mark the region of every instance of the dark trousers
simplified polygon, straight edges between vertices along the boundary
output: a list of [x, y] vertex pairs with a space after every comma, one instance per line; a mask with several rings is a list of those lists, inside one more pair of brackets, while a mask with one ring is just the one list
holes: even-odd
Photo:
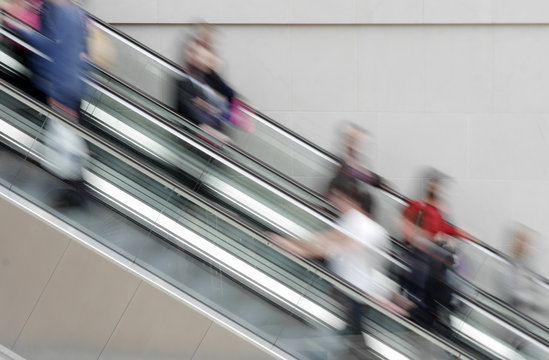
[[401, 280], [401, 287], [406, 290], [411, 300], [418, 306], [411, 311], [411, 318], [416, 321], [429, 328], [434, 324], [441, 306], [449, 306], [451, 300], [452, 292], [446, 281], [446, 271], [448, 271], [444, 262], [427, 254], [422, 252], [418, 249], [412, 248], [407, 259], [407, 262], [411, 269], [410, 273], [404, 274]]

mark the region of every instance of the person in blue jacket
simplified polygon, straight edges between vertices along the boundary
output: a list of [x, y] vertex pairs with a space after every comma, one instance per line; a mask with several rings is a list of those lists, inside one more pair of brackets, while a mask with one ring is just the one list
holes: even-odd
[[49, 0], [44, 3], [42, 19], [42, 34], [31, 30], [20, 27], [18, 31], [23, 39], [51, 59], [36, 59], [34, 68], [37, 76], [36, 86], [45, 93], [51, 106], [66, 113], [74, 118], [78, 118], [78, 111], [80, 107], [80, 102], [84, 92], [84, 84], [81, 77], [85, 71], [86, 63], [86, 25], [85, 16], [81, 9], [70, 0]]
[[[87, 62], [86, 37], [86, 22], [84, 12], [70, 0], [49, 0], [44, 3], [42, 23], [42, 34], [32, 30], [15, 25], [20, 36], [27, 42], [49, 58], [35, 58], [34, 70], [36, 79], [35, 84], [46, 96], [47, 102], [53, 110], [76, 122], [80, 120], [80, 105], [85, 89], [83, 77]], [[63, 180], [71, 186], [70, 190], [64, 189], [58, 192], [53, 200], [53, 206], [68, 206], [79, 205], [84, 202], [85, 186], [83, 180], [83, 165], [87, 156], [87, 147], [84, 140], [79, 137], [76, 133], [63, 126], [60, 122], [50, 119], [46, 125], [46, 135], [45, 142], [49, 151], [49, 160], [44, 164], [52, 173]]]

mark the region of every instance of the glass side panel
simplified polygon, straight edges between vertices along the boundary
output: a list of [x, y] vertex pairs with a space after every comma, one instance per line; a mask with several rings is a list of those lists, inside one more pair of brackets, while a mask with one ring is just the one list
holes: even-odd
[[118, 95], [121, 95], [146, 109], [157, 116], [170, 122], [188, 134], [195, 134], [201, 138], [206, 139], [205, 143], [213, 144], [217, 148], [223, 149], [224, 153], [239, 163], [244, 165], [249, 169], [259, 174], [270, 181], [284, 189], [311, 206], [320, 209], [329, 209], [332, 213], [336, 210], [322, 197], [317, 196], [308, 192], [279, 174], [275, 171], [271, 171], [263, 164], [259, 163], [245, 155], [234, 147], [227, 145], [211, 136], [192, 123], [186, 120], [166, 107], [160, 105], [149, 98], [124, 84], [103, 72], [95, 68], [90, 71], [91, 77]]
[[222, 158], [213, 154], [194, 139], [183, 136], [173, 129], [150, 118], [131, 106], [105, 92], [101, 88], [92, 86], [84, 100], [82, 108], [90, 127], [96, 131], [145, 158], [158, 169], [168, 175], [177, 179], [189, 189], [198, 191], [204, 196], [215, 202], [223, 204], [237, 213], [250, 218], [267, 230], [303, 236], [310, 232], [320, 230], [329, 226], [325, 221], [298, 202], [266, 185], [263, 181], [250, 175]]
[[[325, 190], [327, 181], [333, 176], [335, 163], [333, 159], [326, 156], [273, 125], [258, 114], [251, 114], [254, 120], [254, 132], [233, 128], [229, 133], [236, 146], [301, 184], [321, 193]], [[175, 103], [175, 88], [176, 80], [184, 76], [181, 70], [161, 61], [153, 55], [130, 43], [107, 28], [96, 23], [99, 30], [104, 32], [116, 49], [117, 62], [106, 70], [125, 82], [172, 108]]]

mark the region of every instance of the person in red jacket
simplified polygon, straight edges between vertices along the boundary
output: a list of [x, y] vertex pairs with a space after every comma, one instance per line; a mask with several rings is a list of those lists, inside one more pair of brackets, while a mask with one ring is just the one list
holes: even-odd
[[431, 170], [427, 177], [427, 183], [423, 200], [409, 202], [408, 206], [404, 211], [403, 217], [404, 219], [402, 229], [403, 235], [406, 241], [413, 244], [414, 238], [418, 235], [428, 238], [435, 242], [441, 243], [443, 235], [462, 238], [474, 242], [478, 241], [473, 236], [462, 230], [450, 224], [444, 217], [441, 211], [444, 206], [442, 200], [442, 196], [445, 177], [443, 174], [435, 170]]
[[418, 305], [416, 312], [411, 317], [427, 326], [432, 326], [439, 316], [439, 305], [448, 306], [451, 299], [451, 290], [446, 283], [446, 275], [447, 268], [453, 265], [454, 244], [450, 237], [457, 237], [477, 242], [474, 237], [462, 230], [452, 225], [445, 219], [441, 209], [443, 205], [442, 198], [444, 177], [440, 172], [433, 170], [427, 175], [427, 183], [424, 198], [419, 201], [411, 201], [403, 213], [403, 219], [401, 227], [403, 238], [410, 251], [408, 261], [411, 271], [403, 276], [402, 286], [406, 291], [410, 299]]

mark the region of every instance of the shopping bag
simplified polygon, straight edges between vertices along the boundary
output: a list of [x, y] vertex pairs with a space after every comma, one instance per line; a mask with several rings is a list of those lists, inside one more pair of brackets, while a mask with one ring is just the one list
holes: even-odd
[[86, 143], [75, 131], [62, 124], [59, 120], [50, 118], [47, 121], [45, 129], [46, 135], [44, 143], [45, 146], [43, 167], [59, 178], [66, 180], [81, 180], [83, 168], [88, 158], [88, 151]]
[[250, 107], [236, 98], [233, 98], [231, 105], [231, 110], [230, 114], [229, 121], [236, 126], [241, 128], [246, 131], [251, 132], [255, 131], [255, 121], [254, 119], [255, 111]]

